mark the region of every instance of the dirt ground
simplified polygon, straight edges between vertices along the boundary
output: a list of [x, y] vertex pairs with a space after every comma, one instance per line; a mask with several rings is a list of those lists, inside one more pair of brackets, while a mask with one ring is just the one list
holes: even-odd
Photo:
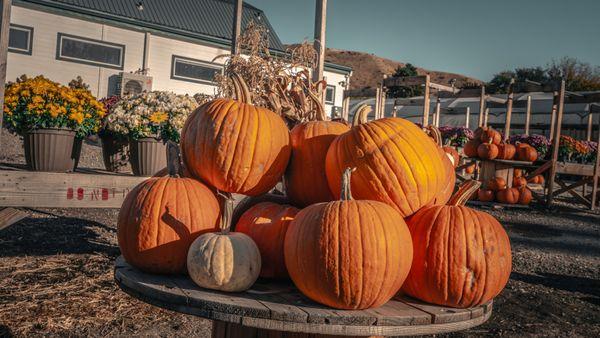
[[[30, 216], [0, 232], [0, 336], [179, 336], [209, 337], [211, 322], [202, 319], [159, 309], [136, 300], [119, 290], [113, 280], [112, 268], [119, 251], [116, 241], [116, 210], [43, 209], [29, 211]], [[487, 323], [473, 329], [453, 334], [449, 336], [541, 336], [600, 337], [600, 215], [587, 212], [560, 208], [551, 212], [534, 208], [530, 210], [488, 210], [506, 227], [511, 240], [513, 255], [513, 271], [507, 287], [495, 300], [493, 314]], [[18, 139], [3, 138], [0, 160], [21, 161]], [[99, 148], [85, 144], [82, 165], [97, 165], [99, 160]]]

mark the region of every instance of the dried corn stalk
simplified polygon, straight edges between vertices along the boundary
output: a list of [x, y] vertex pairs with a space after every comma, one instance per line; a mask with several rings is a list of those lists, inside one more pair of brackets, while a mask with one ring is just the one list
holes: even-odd
[[253, 104], [267, 108], [286, 118], [291, 125], [301, 122], [312, 120], [324, 120], [326, 116], [320, 98], [326, 87], [326, 81], [312, 82], [309, 69], [315, 65], [317, 56], [316, 51], [308, 42], [289, 48], [284, 56], [274, 56], [270, 53], [268, 43], [268, 32], [264, 26], [251, 22], [240, 37], [239, 42], [240, 55], [222, 55], [217, 58], [226, 57], [224, 75], [217, 75], [218, 95], [224, 97], [233, 97], [234, 89], [230, 78], [234, 73], [240, 75], [245, 81], [251, 93]]

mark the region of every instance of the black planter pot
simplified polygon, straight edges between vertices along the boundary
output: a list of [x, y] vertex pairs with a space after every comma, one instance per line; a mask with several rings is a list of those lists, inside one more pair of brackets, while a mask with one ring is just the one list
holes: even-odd
[[100, 136], [102, 147], [103, 161], [107, 171], [116, 172], [121, 172], [126, 171], [129, 163], [129, 142], [127, 139], [110, 134], [107, 133]]

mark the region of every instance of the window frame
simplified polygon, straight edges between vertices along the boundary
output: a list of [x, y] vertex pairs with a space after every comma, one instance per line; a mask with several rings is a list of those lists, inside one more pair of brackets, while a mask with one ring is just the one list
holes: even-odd
[[[325, 104], [331, 105], [335, 106], [335, 102], [336, 86], [334, 85], [327, 85], [325, 91], [324, 100]], [[332, 100], [328, 101], [327, 98], [327, 90], [331, 88], [333, 91]]]
[[174, 80], [203, 84], [216, 85], [215, 81], [204, 80], [182, 76], [175, 74], [176, 61], [179, 60], [193, 64], [199, 65], [218, 70], [222, 74], [224, 73], [224, 69], [223, 65], [213, 62], [209, 62], [201, 60], [177, 55], [173, 54], [172, 56], [171, 63], [170, 78]]
[[11, 23], [9, 26], [9, 43], [10, 41], [10, 30], [13, 29], [25, 31], [29, 32], [28, 33], [28, 50], [17, 49], [13, 47], [8, 46], [8, 51], [14, 53], [29, 55], [32, 55], [33, 47], [33, 41], [34, 27], [27, 26], [16, 24]]
[[[92, 66], [122, 70], [124, 69], [124, 63], [125, 59], [126, 47], [124, 44], [113, 43], [95, 39], [73, 35], [65, 33], [59, 32], [57, 34], [56, 55], [56, 59], [59, 60], [89, 65]], [[78, 40], [84, 42], [113, 48], [117, 48], [121, 50], [120, 61], [120, 65], [117, 65], [100, 62], [61, 55], [62, 47], [62, 42], [64, 37], [74, 40]]]

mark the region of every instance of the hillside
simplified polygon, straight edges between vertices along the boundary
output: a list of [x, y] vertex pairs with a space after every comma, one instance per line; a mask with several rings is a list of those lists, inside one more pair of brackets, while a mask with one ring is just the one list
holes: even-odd
[[[384, 74], [392, 75], [398, 66], [404, 66], [404, 63], [399, 62], [383, 58], [372, 54], [361, 52], [341, 50], [328, 48], [326, 54], [326, 61], [348, 66], [353, 69], [353, 75], [350, 81], [350, 89], [353, 92], [353, 96], [374, 96], [374, 91]], [[421, 68], [418, 68], [419, 75], [424, 75], [429, 74], [433, 82], [444, 84], [449, 84], [451, 79], [457, 79], [456, 86], [459, 87], [466, 83], [480, 83], [483, 81], [462, 75], [439, 71], [434, 71]]]

